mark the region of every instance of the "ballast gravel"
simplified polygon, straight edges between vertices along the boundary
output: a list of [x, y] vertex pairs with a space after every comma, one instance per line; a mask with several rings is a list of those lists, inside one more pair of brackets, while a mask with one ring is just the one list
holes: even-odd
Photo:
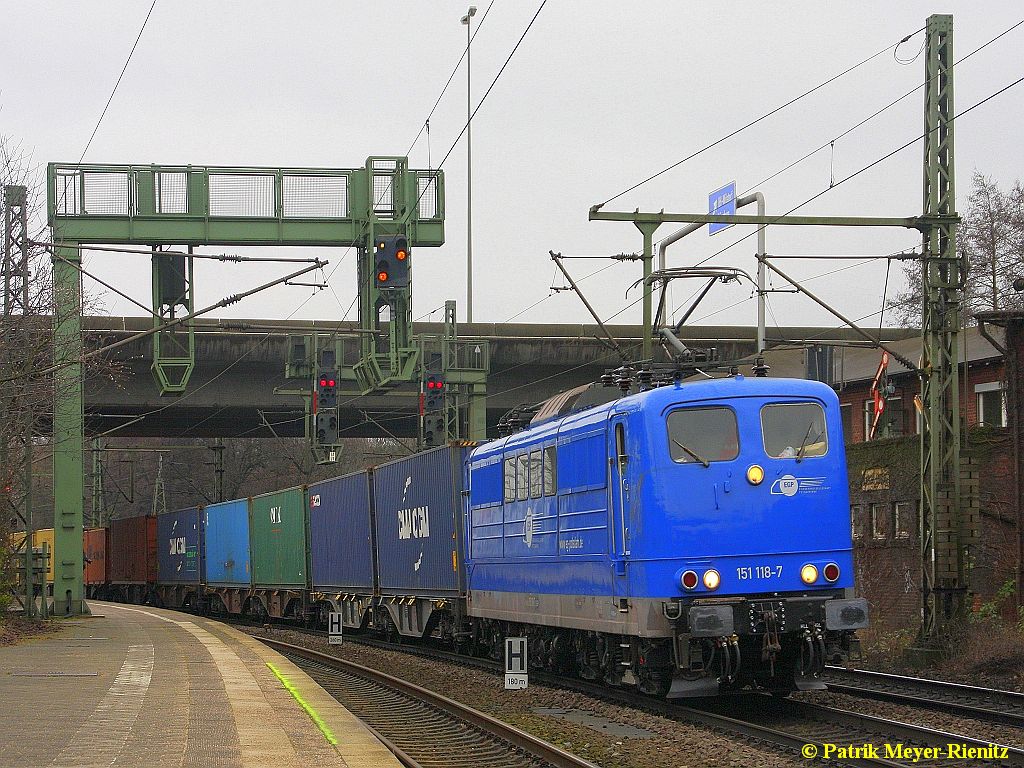
[[[324, 638], [288, 629], [240, 628], [256, 636], [265, 636], [340, 657], [409, 681], [473, 707], [605, 768], [745, 768], [749, 766], [764, 766], [770, 768], [807, 768], [807, 761], [794, 754], [790, 756], [775, 748], [748, 743], [736, 737], [601, 700], [580, 693], [534, 684], [524, 691], [504, 691], [501, 675], [473, 667], [453, 668], [453, 663], [352, 643], [331, 647]], [[551, 715], [534, 713], [534, 708], [556, 708], [580, 710], [612, 722], [635, 727], [653, 733], [651, 737], [637, 738], [610, 736], [594, 728]]]

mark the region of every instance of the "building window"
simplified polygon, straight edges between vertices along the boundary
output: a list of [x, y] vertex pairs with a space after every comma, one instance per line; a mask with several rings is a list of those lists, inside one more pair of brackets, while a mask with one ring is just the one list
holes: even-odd
[[977, 422], [982, 425], [1003, 427], [1007, 425], [1006, 401], [1002, 381], [974, 385], [977, 401]]
[[909, 539], [913, 537], [918, 525], [917, 520], [917, 501], [910, 501], [908, 502], [897, 502], [895, 506], [895, 538], [902, 539]]
[[[905, 434], [905, 415], [903, 410], [901, 397], [888, 397], [886, 401], [885, 409], [879, 420], [874, 439], [885, 437], [895, 437]], [[871, 439], [871, 428], [874, 421], [874, 402], [871, 398], [864, 401], [864, 441]]]
[[853, 440], [853, 408], [852, 404], [840, 404], [840, 414], [844, 440], [844, 444], [850, 444]]
[[888, 531], [887, 519], [888, 505], [884, 504], [873, 504], [869, 505], [870, 513], [872, 539], [881, 540], [886, 538]]
[[853, 539], [863, 539], [863, 519], [861, 505], [851, 505], [850, 511], [851, 513], [851, 526]]

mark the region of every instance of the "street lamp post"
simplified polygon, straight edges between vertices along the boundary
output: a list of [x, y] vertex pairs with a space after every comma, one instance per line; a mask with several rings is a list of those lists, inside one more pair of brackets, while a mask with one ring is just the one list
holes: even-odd
[[472, 158], [471, 121], [472, 110], [471, 99], [471, 18], [475, 15], [477, 10], [476, 6], [470, 6], [466, 14], [459, 21], [467, 27], [467, 47], [466, 51], [467, 73], [467, 124], [466, 128], [467, 136], [467, 309], [466, 320], [468, 324], [472, 322], [473, 293], [472, 286]]

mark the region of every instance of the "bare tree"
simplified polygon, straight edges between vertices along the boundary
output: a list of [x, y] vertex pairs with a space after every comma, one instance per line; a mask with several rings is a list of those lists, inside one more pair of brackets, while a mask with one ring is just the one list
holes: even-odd
[[[1015, 278], [1024, 277], [1024, 189], [1019, 181], [1005, 193], [993, 179], [976, 170], [973, 175], [971, 191], [967, 201], [967, 211], [958, 230], [958, 253], [967, 260], [968, 268], [963, 307], [966, 321], [973, 324], [973, 314], [983, 311], [1024, 308], [1024, 294], [1014, 291], [1012, 285]], [[911, 262], [903, 268], [907, 286], [889, 305], [901, 324], [914, 326], [920, 324], [922, 308], [922, 263]]]

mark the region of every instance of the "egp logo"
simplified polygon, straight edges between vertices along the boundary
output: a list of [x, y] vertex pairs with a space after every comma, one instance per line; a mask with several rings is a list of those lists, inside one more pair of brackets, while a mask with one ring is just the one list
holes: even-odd
[[534, 514], [532, 508], [528, 508], [524, 522], [524, 540], [527, 547], [532, 547], [532, 543], [534, 531]]
[[793, 475], [786, 475], [776, 480], [771, 489], [772, 494], [789, 496], [793, 496], [799, 491], [799, 482]]
[[829, 486], [825, 484], [826, 478], [822, 477], [804, 478], [797, 478], [792, 475], [787, 474], [775, 480], [770, 489], [771, 495], [783, 495], [789, 497], [794, 497], [798, 492], [809, 493], [814, 493], [819, 491], [828, 490]]

